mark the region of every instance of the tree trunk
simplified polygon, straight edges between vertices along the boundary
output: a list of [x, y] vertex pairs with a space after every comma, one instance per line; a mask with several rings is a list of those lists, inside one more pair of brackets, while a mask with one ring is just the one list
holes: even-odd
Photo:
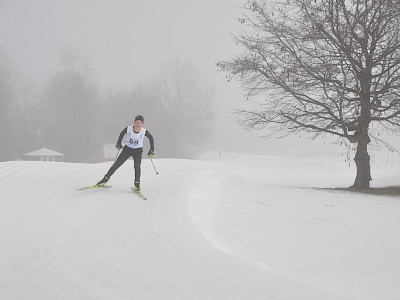
[[358, 141], [357, 150], [354, 158], [356, 165], [357, 169], [357, 173], [355, 181], [353, 185], [354, 188], [364, 189], [368, 189], [370, 186], [370, 181], [372, 180], [371, 176], [370, 167], [370, 157], [368, 153], [367, 147], [370, 140], [368, 134], [364, 134], [362, 138]]

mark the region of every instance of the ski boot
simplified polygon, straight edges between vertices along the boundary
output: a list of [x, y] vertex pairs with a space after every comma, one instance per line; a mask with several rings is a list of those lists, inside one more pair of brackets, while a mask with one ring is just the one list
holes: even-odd
[[134, 185], [135, 191], [140, 192], [141, 191], [140, 186], [140, 181], [134, 181]]
[[103, 186], [108, 182], [109, 178], [109, 177], [104, 176], [103, 179], [101, 179], [97, 184], [96, 182], [96, 186], [101, 186], [99, 187]]

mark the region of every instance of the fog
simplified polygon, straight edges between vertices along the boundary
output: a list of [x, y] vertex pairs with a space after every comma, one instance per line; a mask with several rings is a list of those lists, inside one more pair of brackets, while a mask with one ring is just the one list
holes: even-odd
[[[228, 59], [239, 52], [231, 36], [240, 31], [240, 23], [235, 19], [242, 15], [244, 0], [204, 0], [200, 1], [176, 0], [165, 1], [161, 0], [146, 1], [120, 0], [115, 1], [103, 0], [42, 0], [38, 1], [20, 0], [2, 0], [0, 4], [0, 49], [4, 49], [23, 77], [28, 79], [39, 93], [52, 77], [62, 69], [60, 54], [65, 47], [74, 51], [91, 67], [93, 79], [104, 91], [108, 89], [127, 89], [159, 75], [161, 66], [170, 60], [178, 58], [193, 65], [198, 70], [201, 79], [205, 81], [213, 88], [215, 104], [215, 120], [210, 123], [210, 132], [204, 140], [202, 148], [217, 152], [221, 150], [243, 152], [288, 151], [308, 151], [317, 149], [329, 150], [333, 146], [321, 140], [311, 142], [299, 137], [291, 137], [283, 139], [259, 139], [265, 132], [244, 132], [234, 121], [232, 110], [243, 105], [243, 92], [236, 81], [227, 82], [225, 74], [217, 71], [216, 63], [221, 60]], [[151, 112], [147, 110], [146, 121], [150, 131], [155, 128], [168, 126], [168, 124], [158, 124]], [[124, 118], [116, 128], [125, 128], [127, 122]], [[132, 121], [134, 116], [143, 112], [139, 110], [131, 110]], [[120, 130], [114, 130], [115, 141]], [[108, 122], [107, 117], [103, 122]]]
[[104, 0], [94, 1], [85, 0], [59, 1], [48, 0], [34, 1], [3, 1], [1, 9], [1, 41], [16, 59], [18, 67], [30, 77], [43, 81], [52, 73], [56, 71], [59, 64], [59, 50], [66, 45], [78, 50], [87, 56], [97, 70], [99, 81], [103, 84], [116, 86], [129, 85], [135, 80], [139, 80], [156, 72], [158, 65], [172, 56], [183, 56], [194, 62], [205, 72], [210, 72], [213, 68], [212, 64], [227, 54], [232, 43], [228, 32], [236, 26], [234, 18], [239, 12], [239, 0], [207, 1], [186, 1], [182, 0], [164, 1], [132, 1], [128, 0], [108, 1]]

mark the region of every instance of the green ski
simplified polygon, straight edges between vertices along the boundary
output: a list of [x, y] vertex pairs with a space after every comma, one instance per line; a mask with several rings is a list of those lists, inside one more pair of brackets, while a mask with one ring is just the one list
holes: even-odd
[[107, 185], [100, 186], [98, 185], [89, 185], [91, 186], [80, 187], [82, 188], [77, 188], [78, 191], [86, 190], [91, 189], [106, 188], [110, 188], [113, 186]]
[[139, 190], [137, 190], [133, 187], [130, 188], [138, 195], [138, 196], [144, 200], [148, 199], [142, 194], [143, 193]]

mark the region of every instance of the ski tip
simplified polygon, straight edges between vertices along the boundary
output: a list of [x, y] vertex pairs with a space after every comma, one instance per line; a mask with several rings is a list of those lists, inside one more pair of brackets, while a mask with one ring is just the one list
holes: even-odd
[[132, 191], [133, 191], [143, 200], [147, 200], [147, 197], [143, 196], [144, 195], [140, 192], [142, 191], [138, 191], [133, 187], [131, 187]]

